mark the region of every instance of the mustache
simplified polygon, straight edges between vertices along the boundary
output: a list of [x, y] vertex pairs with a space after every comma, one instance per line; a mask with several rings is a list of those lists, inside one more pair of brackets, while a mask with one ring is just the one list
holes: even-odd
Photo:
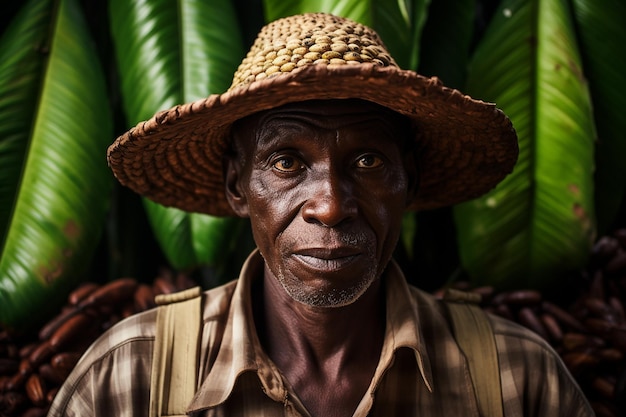
[[329, 230], [322, 233], [308, 233], [305, 235], [298, 235], [294, 242], [297, 247], [323, 247], [328, 248], [343, 247], [362, 248], [373, 243], [375, 240], [371, 234], [363, 231], [347, 231]]

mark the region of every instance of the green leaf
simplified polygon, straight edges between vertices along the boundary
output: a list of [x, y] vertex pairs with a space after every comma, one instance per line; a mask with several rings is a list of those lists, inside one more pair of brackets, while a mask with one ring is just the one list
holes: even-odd
[[475, 281], [503, 287], [523, 287], [544, 288], [556, 286], [567, 271], [579, 269], [585, 264], [594, 233], [593, 178], [593, 151], [595, 134], [591, 110], [590, 98], [582, 70], [566, 0], [505, 0], [499, 9], [479, 45], [469, 69], [467, 90], [472, 96], [496, 102], [511, 118], [519, 136], [520, 156], [514, 171], [495, 190], [483, 197], [459, 206], [455, 210], [462, 262]]
[[371, 25], [372, 21], [371, 10], [371, 0], [367, 1], [361, 0], [303, 0], [295, 1], [273, 0], [263, 0], [266, 23], [280, 18], [303, 13], [316, 12], [321, 12], [328, 13], [348, 18], [367, 25]]
[[626, 40], [626, 31], [623, 26], [626, 21], [626, 3], [621, 0], [604, 1], [600, 2], [591, 0], [574, 0], [573, 4], [579, 31], [585, 73], [588, 78], [593, 99], [594, 113], [598, 134], [596, 153], [596, 208], [599, 234], [610, 232], [609, 228], [616, 219], [618, 210], [626, 195], [626, 164], [623, 159], [626, 154], [626, 84], [626, 55], [623, 51]]
[[[226, 90], [230, 84], [233, 74], [244, 55], [240, 32], [233, 7], [229, 0], [183, 0], [175, 2], [167, 0], [146, 0], [129, 2], [125, 0], [112, 0], [110, 4], [111, 28], [122, 86], [122, 95], [126, 117], [130, 126], [149, 118], [158, 111], [181, 103], [193, 101]], [[177, 269], [186, 269], [202, 264], [216, 265], [225, 261], [222, 250], [237, 236], [232, 233], [216, 233], [227, 228], [234, 227], [232, 219], [207, 219], [206, 215], [186, 213], [176, 209], [164, 207], [146, 200], [145, 205], [153, 230], [169, 262]]]
[[430, 0], [385, 0], [372, 2], [374, 20], [373, 27], [381, 37], [393, 57], [401, 68], [414, 70], [418, 68], [422, 32], [427, 19]]
[[[21, 168], [13, 169], [14, 193], [2, 195], [2, 202], [11, 203], [13, 209], [9, 217], [0, 264], [0, 322], [9, 326], [28, 326], [45, 317], [61, 298], [81, 277], [98, 242], [108, 205], [111, 176], [105, 161], [106, 149], [112, 131], [104, 78], [80, 9], [75, 0], [47, 1], [32, 1], [27, 4], [0, 41], [0, 98], [0, 120], [11, 121], [0, 126], [0, 137], [9, 138], [16, 150], [9, 154], [12, 163]], [[15, 110], [9, 103], [14, 103], [19, 107]]]
[[[42, 81], [45, 53], [49, 47], [46, 43], [47, 31], [52, 9], [50, 2], [39, 1], [23, 8], [20, 15], [16, 16], [13, 24], [9, 26], [3, 36], [0, 46], [0, 114], [0, 186], [0, 237], [5, 238], [19, 186], [20, 175], [24, 165], [34, 111], [36, 107], [39, 87]], [[0, 245], [5, 243], [1, 240]]]
[[422, 35], [419, 73], [428, 76], [438, 76], [446, 86], [459, 89], [464, 86], [474, 27], [476, 0], [439, 0], [431, 3], [428, 9], [428, 18], [425, 24]]

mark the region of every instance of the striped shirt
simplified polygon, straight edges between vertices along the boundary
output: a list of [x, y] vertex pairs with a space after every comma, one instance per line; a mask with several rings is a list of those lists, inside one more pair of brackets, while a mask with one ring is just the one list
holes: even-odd
[[[398, 266], [392, 261], [383, 277], [387, 303], [385, 336], [379, 362], [369, 388], [355, 411], [353, 416], [422, 416], [479, 416], [466, 360], [455, 341], [441, 303], [430, 295], [408, 285]], [[252, 312], [251, 282], [262, 275], [263, 261], [256, 250], [246, 262], [238, 280], [203, 293], [203, 319], [197, 393], [188, 408], [188, 415], [217, 417], [258, 416], [311, 416], [285, 378], [263, 350], [256, 333]], [[104, 334], [90, 347], [60, 390], [51, 407], [49, 416], [148, 416], [150, 376], [156, 314], [153, 309], [125, 319]], [[500, 364], [504, 411], [506, 417], [537, 416], [594, 416], [591, 408], [559, 357], [542, 338], [516, 324], [491, 315]]]

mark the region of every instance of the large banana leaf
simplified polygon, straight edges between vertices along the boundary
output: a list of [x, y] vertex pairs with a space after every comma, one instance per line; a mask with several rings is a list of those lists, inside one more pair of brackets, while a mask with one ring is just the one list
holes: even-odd
[[607, 233], [615, 221], [618, 210], [626, 195], [626, 122], [626, 55], [623, 51], [626, 44], [626, 31], [624, 27], [626, 20], [626, 3], [622, 0], [605, 1], [583, 0], [574, 0], [573, 2], [581, 43], [585, 73], [589, 81], [594, 107], [594, 116], [597, 124], [598, 138], [596, 153], [596, 209], [599, 234]]
[[[232, 4], [229, 0], [182, 0], [173, 2], [169, 0], [143, 0], [139, 1], [111, 0], [110, 5], [111, 28], [122, 86], [123, 103], [128, 124], [133, 125], [150, 117], [159, 110], [181, 103], [191, 101], [225, 91], [230, 84], [234, 71], [244, 55], [240, 32]], [[240, 221], [232, 218], [216, 218], [198, 214], [191, 214], [145, 200], [145, 206], [154, 232], [168, 260], [175, 268], [182, 269], [194, 267], [203, 264], [218, 267], [225, 261], [223, 254], [231, 247], [239, 229]]]
[[420, 62], [419, 70], [422, 75], [439, 77], [445, 85], [454, 88], [460, 88], [464, 86], [467, 66], [474, 29], [476, 0], [438, 0], [431, 3], [428, 9], [428, 18], [425, 24], [421, 41]]
[[455, 211], [458, 228], [461, 260], [475, 281], [503, 287], [527, 287], [546, 288], [555, 286], [564, 272], [582, 267], [585, 263], [594, 234], [593, 177], [593, 155], [595, 134], [591, 110], [590, 98], [583, 75], [567, 2], [563, 0], [505, 0], [493, 19], [478, 48], [469, 69], [467, 91], [474, 96], [496, 102], [511, 118], [519, 136], [520, 156], [514, 172], [493, 191], [484, 197], [457, 207]]
[[34, 324], [62, 302], [61, 296], [80, 280], [100, 236], [108, 203], [111, 178], [104, 157], [112, 129], [104, 78], [80, 9], [75, 0], [31, 0], [18, 14], [0, 41], [0, 161], [2, 165], [0, 199], [2, 210], [0, 221], [4, 230], [0, 263], [0, 323], [9, 326], [27, 327]]
[[278, 18], [308, 12], [326, 12], [351, 19], [374, 28], [380, 35], [391, 54], [402, 68], [409, 69], [417, 69], [420, 35], [426, 19], [429, 0], [303, 0], [295, 1], [273, 0], [263, 0], [266, 22], [272, 21]]

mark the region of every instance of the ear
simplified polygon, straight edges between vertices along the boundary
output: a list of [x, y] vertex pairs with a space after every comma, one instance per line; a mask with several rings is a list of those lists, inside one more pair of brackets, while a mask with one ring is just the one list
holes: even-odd
[[229, 204], [238, 217], [249, 217], [249, 212], [246, 196], [241, 186], [242, 176], [242, 166], [236, 154], [227, 155], [223, 164], [226, 197]]

